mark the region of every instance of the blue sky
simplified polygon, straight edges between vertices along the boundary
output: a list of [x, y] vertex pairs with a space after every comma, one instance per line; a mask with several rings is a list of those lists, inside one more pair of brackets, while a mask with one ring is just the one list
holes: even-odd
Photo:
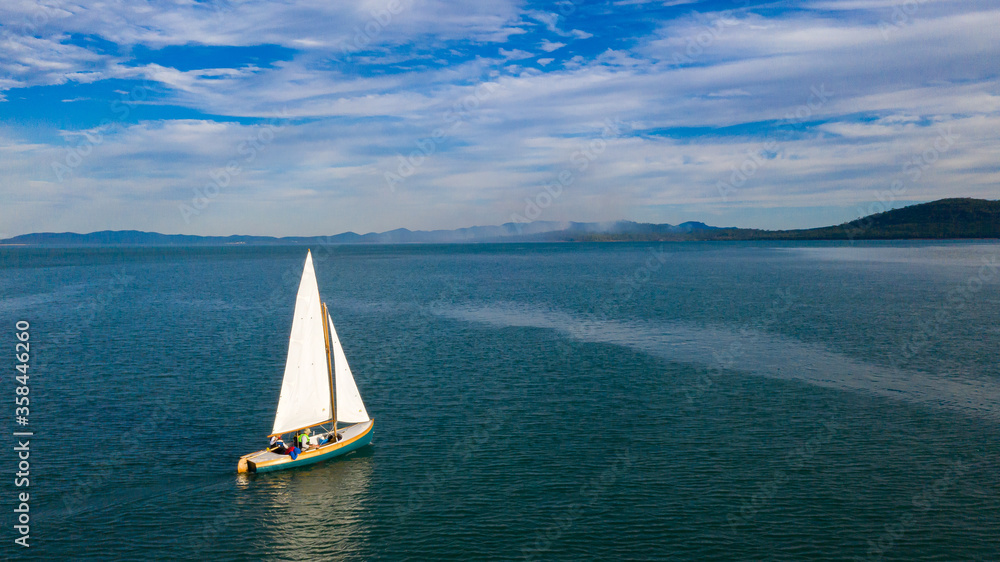
[[818, 0], [803, 2], [701, 1], [522, 2], [452, 3], [429, 0], [379, 0], [360, 2], [224, 0], [108, 3], [49, 0], [0, 5], [0, 237], [39, 231], [152, 230], [166, 233], [307, 235], [498, 224], [515, 220], [684, 222], [692, 219], [725, 226], [793, 228], [837, 223], [892, 206], [956, 196], [997, 199], [1000, 186], [1000, 7], [995, 2], [918, 0]]

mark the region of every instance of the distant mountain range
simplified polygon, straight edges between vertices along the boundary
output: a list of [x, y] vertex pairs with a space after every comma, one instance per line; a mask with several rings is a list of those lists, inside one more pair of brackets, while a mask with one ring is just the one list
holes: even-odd
[[628, 221], [593, 223], [538, 221], [527, 223], [508, 223], [498, 226], [480, 226], [450, 230], [414, 231], [399, 229], [381, 233], [360, 234], [348, 232], [330, 236], [299, 237], [170, 235], [138, 231], [103, 231], [86, 234], [68, 233], [36, 233], [0, 240], [0, 244], [49, 245], [104, 245], [169, 246], [246, 244], [253, 245], [386, 244], [439, 243], [533, 242], [737, 240], [814, 240], [1000, 238], [1000, 201], [957, 198], [940, 200], [884, 212], [839, 225], [809, 229], [777, 231], [709, 226], [701, 222], [686, 222], [678, 225], [639, 223]]
[[292, 237], [249, 236], [245, 235], [217, 236], [174, 235], [131, 230], [121, 231], [100, 231], [87, 234], [69, 233], [38, 233], [22, 235], [0, 241], [0, 244], [53, 245], [135, 245], [140, 246], [195, 245], [230, 245], [237, 244], [260, 245], [376, 244], [448, 243], [472, 243], [524, 241], [558, 241], [575, 237], [603, 234], [637, 235], [653, 233], [683, 236], [692, 232], [717, 228], [697, 222], [689, 222], [674, 226], [668, 224], [654, 225], [623, 221], [604, 223], [592, 223], [537, 221], [529, 223], [508, 223], [498, 226], [479, 226], [451, 230], [413, 231], [403, 228], [380, 233], [360, 234], [349, 232], [328, 236]]

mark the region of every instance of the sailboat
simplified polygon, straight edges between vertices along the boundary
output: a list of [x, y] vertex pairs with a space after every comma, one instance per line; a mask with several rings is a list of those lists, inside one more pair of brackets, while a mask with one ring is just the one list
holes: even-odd
[[[237, 472], [267, 472], [312, 464], [351, 452], [372, 442], [374, 420], [369, 418], [326, 305], [320, 298], [311, 252], [307, 251], [306, 261], [297, 294], [284, 375], [272, 430], [270, 436], [272, 444], [268, 448], [240, 457]], [[283, 436], [290, 435], [289, 443], [297, 443], [297, 438], [308, 430], [309, 434], [306, 447], [284, 446]]]

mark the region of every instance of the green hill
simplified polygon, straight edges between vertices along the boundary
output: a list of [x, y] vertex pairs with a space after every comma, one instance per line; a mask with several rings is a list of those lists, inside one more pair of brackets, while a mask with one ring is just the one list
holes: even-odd
[[994, 201], [965, 198], [955, 198], [935, 201], [885, 212], [853, 221], [840, 227], [849, 237], [874, 239], [923, 238], [1000, 238], [1000, 201]]
[[557, 238], [568, 241], [633, 241], [652, 240], [673, 241], [696, 240], [832, 240], [1000, 238], [1000, 201], [965, 198], [952, 198], [900, 208], [861, 218], [844, 224], [810, 229], [769, 231], [757, 229], [725, 228], [692, 231], [687, 233], [638, 232], [628, 233], [605, 233], [586, 235], [567, 233], [560, 238], [557, 233], [550, 233], [549, 239]]

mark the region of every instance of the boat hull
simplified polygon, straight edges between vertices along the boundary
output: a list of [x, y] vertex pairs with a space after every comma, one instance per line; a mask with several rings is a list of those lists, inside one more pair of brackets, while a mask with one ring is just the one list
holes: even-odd
[[279, 455], [265, 451], [260, 451], [241, 457], [238, 467], [238, 472], [253, 472], [262, 473], [305, 466], [328, 460], [348, 453], [370, 444], [373, 437], [374, 420], [370, 420], [342, 430], [342, 439], [336, 443], [311, 448], [299, 454], [293, 461], [289, 455]]

